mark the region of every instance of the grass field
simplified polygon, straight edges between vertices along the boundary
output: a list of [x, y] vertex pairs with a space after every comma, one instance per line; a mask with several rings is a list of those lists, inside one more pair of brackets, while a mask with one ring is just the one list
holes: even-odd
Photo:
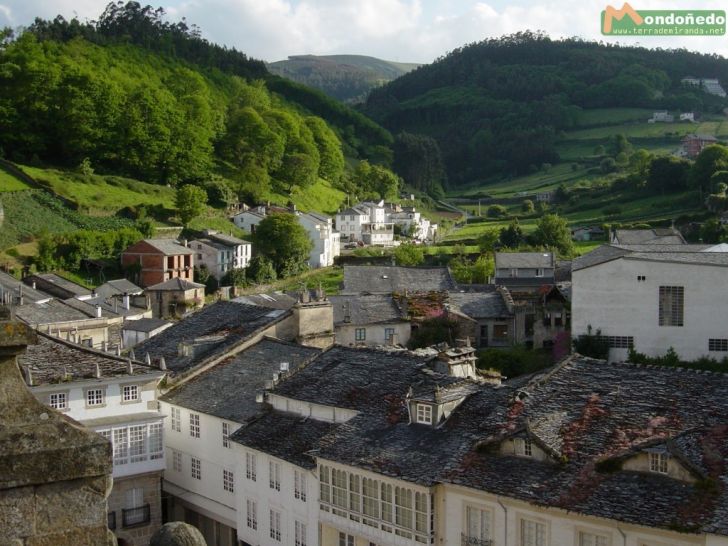
[[649, 109], [631, 108], [598, 108], [594, 109], [586, 109], [582, 110], [577, 123], [580, 126], [612, 125], [633, 122], [643, 122], [652, 117], [653, 110]]
[[289, 201], [293, 202], [299, 210], [306, 211], [316, 211], [331, 215], [335, 214], [346, 199], [346, 194], [338, 189], [333, 188], [329, 182], [320, 179], [313, 185], [303, 190], [296, 187], [291, 196], [275, 193], [269, 195], [270, 202], [283, 206], [287, 205]]
[[0, 193], [5, 192], [21, 191], [23, 190], [30, 189], [28, 185], [23, 182], [12, 175], [3, 170], [0, 170]]

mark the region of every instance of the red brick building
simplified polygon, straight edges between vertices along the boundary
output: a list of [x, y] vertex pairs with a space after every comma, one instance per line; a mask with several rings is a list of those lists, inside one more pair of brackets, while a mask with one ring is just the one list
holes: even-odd
[[170, 279], [178, 278], [193, 281], [194, 255], [192, 250], [169, 239], [146, 239], [133, 244], [121, 254], [121, 261], [122, 267], [127, 273], [127, 277], [133, 282], [141, 286], [146, 287], [161, 283]]
[[718, 140], [713, 135], [695, 134], [687, 134], [682, 141], [684, 154], [689, 158], [696, 158], [704, 148], [710, 145], [718, 143]]

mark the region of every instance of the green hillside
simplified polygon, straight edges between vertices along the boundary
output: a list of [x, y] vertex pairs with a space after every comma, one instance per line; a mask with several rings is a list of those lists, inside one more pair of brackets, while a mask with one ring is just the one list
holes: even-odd
[[288, 56], [288, 59], [267, 64], [268, 70], [272, 73], [320, 90], [329, 96], [345, 102], [355, 102], [362, 101], [371, 89], [393, 80], [421, 65], [413, 63], [399, 63], [361, 55], [329, 55], [325, 56], [307, 55]]
[[[486, 184], [503, 176], [518, 176], [537, 171], [542, 165], [577, 160], [597, 141], [624, 130], [629, 138], [641, 139], [652, 148], [670, 149], [679, 140], [677, 133], [706, 129], [713, 133], [723, 133], [719, 118], [728, 101], [681, 84], [681, 79], [689, 74], [716, 78], [728, 85], [728, 60], [714, 55], [691, 53], [685, 50], [657, 50], [601, 44], [574, 39], [554, 40], [539, 34], [522, 33], [463, 46], [432, 64], [423, 66], [371, 92], [362, 110], [395, 134], [403, 132], [433, 137], [441, 150], [451, 191], [466, 185]], [[652, 112], [659, 109], [675, 113], [691, 111], [719, 125], [709, 127], [686, 124], [645, 124]]]

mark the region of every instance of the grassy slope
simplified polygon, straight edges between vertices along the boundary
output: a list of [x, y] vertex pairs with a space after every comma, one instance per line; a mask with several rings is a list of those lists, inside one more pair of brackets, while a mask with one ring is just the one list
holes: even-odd
[[23, 190], [30, 189], [24, 182], [16, 178], [10, 174], [0, 169], [0, 192], [10, 192]]

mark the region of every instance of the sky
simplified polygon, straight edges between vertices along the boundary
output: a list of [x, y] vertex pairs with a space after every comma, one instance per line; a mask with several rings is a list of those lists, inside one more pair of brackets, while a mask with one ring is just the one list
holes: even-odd
[[[236, 48], [255, 58], [273, 61], [300, 54], [356, 54], [369, 55], [393, 61], [427, 63], [464, 44], [525, 30], [542, 31], [555, 38], [575, 36], [612, 43], [638, 44], [647, 47], [680, 48], [728, 56], [728, 36], [664, 38], [649, 37], [617, 38], [601, 36], [599, 26], [600, 13], [608, 3], [619, 8], [624, 0], [493, 0], [483, 1], [461, 0], [157, 0], [147, 1], [156, 7], [161, 5], [172, 21], [184, 18], [200, 27], [204, 36], [210, 41]], [[102, 12], [108, 0], [0, 0], [0, 26], [20, 27], [29, 25], [36, 16], [50, 19], [61, 13], [65, 18], [96, 19]], [[634, 9], [727, 9], [724, 1], [681, 1], [631, 0]]]

